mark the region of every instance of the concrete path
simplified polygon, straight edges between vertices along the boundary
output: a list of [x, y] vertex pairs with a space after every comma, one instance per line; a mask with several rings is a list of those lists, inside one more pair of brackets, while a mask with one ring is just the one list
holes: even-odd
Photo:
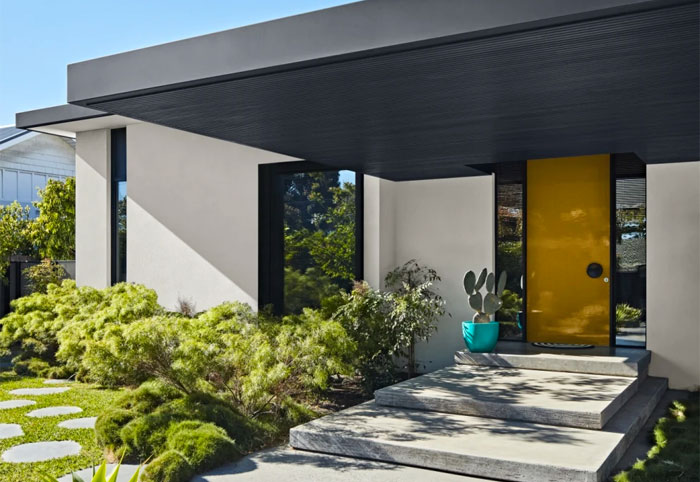
[[233, 464], [227, 465], [195, 478], [192, 482], [245, 482], [249, 481], [262, 482], [368, 482], [479, 482], [487, 479], [468, 477], [423, 469], [392, 464], [295, 450], [287, 447], [277, 447], [250, 455]]

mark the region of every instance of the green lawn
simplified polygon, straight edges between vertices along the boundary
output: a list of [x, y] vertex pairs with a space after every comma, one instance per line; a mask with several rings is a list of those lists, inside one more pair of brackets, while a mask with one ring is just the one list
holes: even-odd
[[[0, 480], [4, 482], [28, 482], [38, 480], [37, 471], [42, 471], [54, 476], [63, 475], [73, 470], [89, 467], [93, 464], [99, 464], [102, 459], [102, 449], [96, 444], [94, 431], [89, 429], [72, 430], [57, 427], [58, 423], [66, 419], [96, 416], [118, 396], [119, 391], [99, 389], [91, 385], [72, 383], [69, 391], [59, 394], [35, 396], [14, 396], [7, 393], [11, 390], [19, 388], [50, 387], [62, 385], [43, 385], [43, 379], [17, 376], [12, 373], [0, 373], [0, 400], [27, 399], [37, 401], [36, 405], [27, 406], [13, 409], [0, 410], [0, 423], [15, 423], [21, 425], [25, 435], [9, 439], [0, 440], [0, 453], [15, 445], [32, 442], [47, 441], [74, 440], [83, 447], [80, 455], [36, 463], [23, 463], [19, 464], [0, 462]], [[77, 414], [53, 417], [37, 418], [26, 417], [26, 413], [39, 408], [65, 405], [82, 407], [83, 412]]]
[[615, 482], [700, 482], [700, 405], [697, 392], [692, 399], [673, 402], [669, 408], [669, 414], [658, 421], [653, 432], [653, 436], [655, 444], [648, 453], [646, 459], [637, 461], [630, 470], [620, 473], [614, 478]]

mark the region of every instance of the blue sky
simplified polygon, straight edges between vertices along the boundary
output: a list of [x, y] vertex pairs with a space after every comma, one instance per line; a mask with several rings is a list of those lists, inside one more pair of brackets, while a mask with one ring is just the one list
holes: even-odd
[[66, 103], [66, 64], [180, 39], [343, 4], [351, 0], [108, 0], [0, 0], [0, 125], [14, 124], [14, 113]]

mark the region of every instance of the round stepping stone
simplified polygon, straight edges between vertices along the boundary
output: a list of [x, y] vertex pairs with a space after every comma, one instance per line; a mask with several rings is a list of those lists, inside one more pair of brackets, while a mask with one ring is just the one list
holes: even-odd
[[34, 410], [26, 414], [28, 417], [39, 418], [54, 416], [58, 416], [79, 413], [83, 411], [80, 407], [70, 406], [55, 406], [53, 407], [48, 407], [40, 409]]
[[80, 454], [81, 446], [77, 442], [71, 441], [53, 441], [51, 442], [39, 442], [23, 444], [15, 446], [7, 450], [2, 454], [1, 458], [4, 462], [17, 463], [38, 462]]
[[62, 393], [70, 390], [70, 387], [48, 387], [44, 388], [30, 388], [16, 389], [9, 392], [12, 395], [30, 395], [34, 396], [41, 395], [46, 395]]
[[20, 436], [25, 435], [20, 425], [16, 424], [0, 424], [0, 439], [6, 439]]
[[43, 382], [43, 383], [47, 385], [66, 384], [70, 383], [74, 383], [74, 380], [68, 379], [48, 379]]
[[94, 429], [97, 417], [87, 417], [83, 418], [70, 419], [63, 421], [58, 424], [59, 427], [69, 429]]
[[30, 400], [7, 400], [5, 401], [0, 401], [0, 410], [17, 408], [36, 404], [36, 401]]

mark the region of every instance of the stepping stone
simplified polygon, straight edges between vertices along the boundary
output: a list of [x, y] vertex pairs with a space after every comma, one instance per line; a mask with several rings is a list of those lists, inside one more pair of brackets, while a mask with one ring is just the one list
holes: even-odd
[[27, 413], [27, 417], [40, 418], [54, 416], [58, 416], [79, 413], [83, 411], [80, 407], [70, 406], [56, 406], [54, 407], [48, 407], [31, 411], [32, 412]]
[[36, 404], [36, 401], [30, 400], [8, 400], [4, 401], [0, 401], [0, 410], [8, 409], [12, 409]]
[[594, 429], [602, 429], [611, 418], [636, 392], [638, 383], [637, 378], [523, 369], [459, 365], [446, 368], [378, 390], [374, 394], [377, 405], [495, 418], [499, 418]]
[[97, 417], [87, 417], [83, 418], [79, 418], [66, 420], [59, 423], [58, 427], [69, 429], [94, 429]]
[[613, 418], [602, 431], [517, 421], [386, 407], [367, 402], [294, 428], [290, 430], [290, 446], [298, 449], [408, 465], [497, 480], [540, 481], [603, 482], [639, 432], [666, 390], [666, 379], [648, 378], [641, 385], [638, 392]]
[[[117, 479], [117, 482], [128, 482], [140, 466], [135, 464], [129, 464], [123, 463], [120, 468]], [[76, 471], [75, 475], [86, 481], [90, 481], [93, 477], [92, 468], [88, 468], [82, 470]], [[72, 474], [68, 474], [57, 479], [60, 482], [73, 482]], [[110, 476], [116, 465], [116, 464], [107, 464], [107, 475]], [[141, 473], [143, 473], [143, 466], [141, 469]], [[465, 482], [469, 481], [461, 481]]]
[[66, 384], [70, 383], [74, 383], [74, 380], [70, 379], [48, 379], [43, 382], [43, 383], [47, 385]]
[[81, 446], [77, 442], [71, 441], [53, 441], [51, 442], [41, 442], [29, 443], [15, 446], [7, 450], [3, 453], [1, 458], [3, 462], [18, 463], [27, 463], [38, 462], [80, 454]]
[[0, 439], [6, 439], [20, 436], [25, 435], [20, 425], [16, 424], [0, 424]]
[[16, 389], [9, 392], [12, 395], [28, 395], [32, 396], [47, 395], [62, 393], [70, 390], [70, 387], [47, 387], [45, 388], [30, 388]]

